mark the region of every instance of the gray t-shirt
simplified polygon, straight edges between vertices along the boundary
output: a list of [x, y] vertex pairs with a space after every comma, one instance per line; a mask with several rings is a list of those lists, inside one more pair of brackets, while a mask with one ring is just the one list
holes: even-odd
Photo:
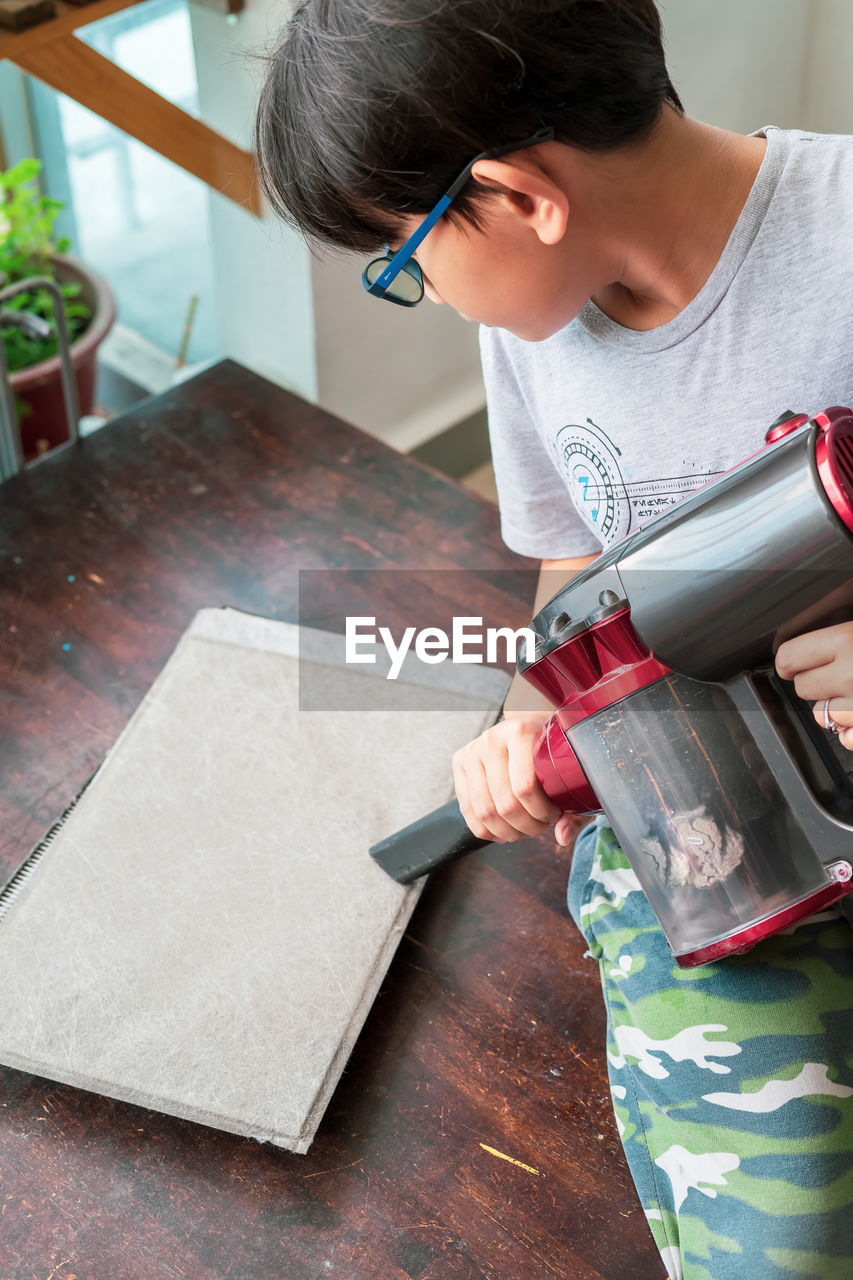
[[591, 301], [571, 324], [543, 342], [530, 343], [500, 329], [480, 329], [493, 455], [504, 540], [513, 551], [539, 558], [561, 558], [593, 553], [634, 531], [646, 520], [760, 449], [769, 426], [785, 410], [814, 413], [834, 404], [853, 404], [853, 138], [766, 127], [767, 148], [757, 178], [720, 260], [701, 291], [673, 321], [647, 332], [631, 331], [608, 318]]

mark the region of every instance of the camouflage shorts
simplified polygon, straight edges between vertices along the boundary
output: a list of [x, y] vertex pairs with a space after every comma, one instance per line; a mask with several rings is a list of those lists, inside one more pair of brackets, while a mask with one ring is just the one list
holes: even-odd
[[664, 1265], [673, 1280], [794, 1280], [850, 1280], [853, 1275], [853, 934], [846, 920], [830, 910], [763, 942], [748, 954], [692, 969], [678, 969], [649, 905], [611, 831], [593, 824], [577, 838], [569, 887], [569, 908], [599, 966], [608, 1017], [608, 1063], [615, 1115], [628, 1163]]

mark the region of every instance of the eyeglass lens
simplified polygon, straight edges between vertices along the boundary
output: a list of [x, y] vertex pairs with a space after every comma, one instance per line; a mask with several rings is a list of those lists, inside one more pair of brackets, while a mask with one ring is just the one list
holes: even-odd
[[[410, 303], [415, 303], [421, 300], [424, 291], [419, 269], [416, 263], [406, 263], [385, 290], [386, 295], [395, 297]], [[390, 255], [370, 262], [365, 270], [365, 278], [370, 285], [374, 284], [390, 261]]]

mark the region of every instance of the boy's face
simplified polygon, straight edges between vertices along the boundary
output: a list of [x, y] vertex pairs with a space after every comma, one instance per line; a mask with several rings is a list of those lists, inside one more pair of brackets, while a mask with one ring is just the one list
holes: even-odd
[[[505, 329], [528, 341], [540, 341], [559, 331], [574, 318], [590, 298], [594, 286], [588, 270], [584, 272], [573, 258], [565, 231], [544, 233], [535, 211], [496, 193], [481, 207], [481, 229], [443, 216], [422, 242], [414, 256], [421, 269], [427, 297], [433, 302], [450, 305], [467, 320]], [[400, 244], [416, 229], [421, 219], [414, 217], [401, 221]]]

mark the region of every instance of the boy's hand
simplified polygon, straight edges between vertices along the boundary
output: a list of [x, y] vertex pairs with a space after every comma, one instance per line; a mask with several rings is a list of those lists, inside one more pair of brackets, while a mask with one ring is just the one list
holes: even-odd
[[[455, 753], [453, 760], [454, 783], [462, 815], [474, 835], [481, 839], [511, 841], [541, 834], [561, 817], [561, 811], [544, 792], [534, 771], [533, 754], [535, 743], [551, 713], [547, 711], [511, 714]], [[558, 823], [557, 838], [566, 843], [572, 828], [568, 823], [563, 834]]]
[[831, 700], [830, 714], [833, 721], [840, 726], [839, 741], [847, 750], [853, 750], [853, 622], [846, 622], [835, 626], [810, 632], [783, 643], [777, 652], [775, 663], [777, 672], [782, 679], [793, 680], [797, 695], [815, 703], [813, 710], [814, 719], [823, 727], [826, 700]]

